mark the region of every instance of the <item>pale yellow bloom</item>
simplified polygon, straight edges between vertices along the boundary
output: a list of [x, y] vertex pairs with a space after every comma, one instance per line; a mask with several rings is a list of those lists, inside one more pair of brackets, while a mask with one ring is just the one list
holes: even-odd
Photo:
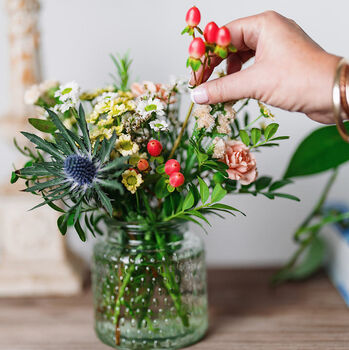
[[214, 152], [212, 157], [218, 159], [220, 159], [224, 157], [225, 153], [225, 141], [221, 138], [217, 137], [213, 140], [214, 148]]
[[218, 122], [217, 131], [220, 133], [225, 134], [229, 134], [231, 131], [230, 123], [230, 119], [225, 115], [221, 114], [218, 118]]
[[116, 150], [123, 156], [129, 156], [138, 152], [139, 151], [139, 147], [136, 143], [131, 140], [131, 136], [129, 135], [122, 134], [118, 139], [116, 143]]
[[122, 182], [127, 189], [128, 190], [133, 194], [137, 191], [138, 187], [143, 183], [142, 175], [137, 173], [135, 170], [126, 170], [122, 175]]
[[274, 116], [271, 112], [265, 105], [258, 101], [258, 104], [261, 112], [265, 118], [270, 118], [274, 120]]

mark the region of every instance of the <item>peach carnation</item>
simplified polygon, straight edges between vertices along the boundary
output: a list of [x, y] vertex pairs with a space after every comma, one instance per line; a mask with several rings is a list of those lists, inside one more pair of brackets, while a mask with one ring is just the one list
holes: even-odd
[[225, 142], [225, 154], [222, 160], [230, 167], [227, 171], [230, 179], [234, 180], [238, 180], [242, 185], [247, 185], [255, 181], [257, 177], [256, 161], [254, 155], [250, 151], [246, 145], [240, 141], [230, 140]]

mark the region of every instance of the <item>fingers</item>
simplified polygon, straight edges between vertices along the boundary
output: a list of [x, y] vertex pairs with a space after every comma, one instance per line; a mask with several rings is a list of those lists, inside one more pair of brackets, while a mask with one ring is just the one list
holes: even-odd
[[255, 68], [252, 66], [248, 68], [226, 76], [221, 78], [212, 80], [203, 84], [192, 90], [191, 94], [192, 102], [200, 104], [214, 104], [220, 102], [232, 101], [250, 97], [255, 98], [258, 87], [259, 79], [256, 79]]

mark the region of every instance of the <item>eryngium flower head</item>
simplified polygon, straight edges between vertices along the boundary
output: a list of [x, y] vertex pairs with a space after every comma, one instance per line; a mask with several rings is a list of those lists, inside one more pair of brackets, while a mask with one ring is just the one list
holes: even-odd
[[[52, 110], [46, 109], [56, 129], [53, 142], [45, 140], [34, 134], [23, 132], [24, 136], [28, 138], [39, 150], [45, 152], [47, 157], [41, 161], [35, 162], [31, 165], [15, 172], [27, 181], [27, 187], [25, 191], [42, 195], [44, 201], [32, 209], [47, 204], [64, 213], [58, 220], [58, 225], [61, 232], [66, 234], [68, 218], [73, 217], [76, 230], [83, 241], [87, 238], [79, 222], [84, 215], [87, 228], [94, 234], [92, 220], [94, 211], [102, 207], [112, 216], [113, 209], [110, 196], [115, 190], [123, 194], [124, 188], [120, 181], [120, 176], [128, 166], [126, 157], [119, 157], [112, 160], [110, 156], [118, 139], [115, 131], [109, 140], [97, 138], [92, 148], [90, 135], [82, 106], [80, 106], [79, 112], [75, 111], [78, 130], [75, 134], [66, 128], [58, 116]], [[52, 203], [59, 200], [64, 202], [66, 211]]]
[[64, 172], [66, 176], [75, 186], [88, 187], [95, 181], [96, 177], [97, 169], [93, 161], [86, 157], [76, 154], [72, 154], [65, 159], [64, 164]]

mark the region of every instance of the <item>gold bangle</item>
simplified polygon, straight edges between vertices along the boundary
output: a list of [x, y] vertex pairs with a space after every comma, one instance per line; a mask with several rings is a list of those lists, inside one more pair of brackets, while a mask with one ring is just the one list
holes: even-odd
[[336, 123], [338, 131], [343, 140], [349, 143], [349, 136], [347, 132], [341, 116], [342, 112], [341, 93], [341, 87], [340, 87], [343, 74], [345, 72], [345, 68], [348, 63], [346, 59], [342, 58], [339, 62], [337, 66], [335, 76], [333, 88], [333, 108], [334, 116]]
[[346, 64], [342, 72], [340, 82], [341, 104], [343, 109], [345, 113], [347, 118], [349, 118], [349, 105], [348, 100], [349, 96], [347, 92], [349, 84], [349, 77], [348, 79], [349, 73], [349, 65], [347, 64]]

